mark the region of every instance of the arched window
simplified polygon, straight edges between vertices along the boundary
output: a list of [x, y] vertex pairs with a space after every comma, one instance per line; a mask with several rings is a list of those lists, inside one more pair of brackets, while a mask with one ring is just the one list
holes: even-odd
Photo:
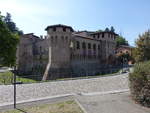
[[102, 38], [104, 38], [104, 33], [102, 33]]
[[98, 50], [100, 50], [100, 45], [98, 45]]
[[53, 42], [53, 36], [51, 36], [51, 42]]
[[96, 44], [93, 44], [93, 49], [95, 52], [96, 48]]
[[78, 41], [76, 42], [77, 46], [77, 49], [80, 49], [80, 42]]
[[67, 43], [68, 40], [68, 37], [66, 35], [65, 39]]
[[42, 47], [40, 45], [40, 54], [42, 51]]
[[100, 35], [98, 34], [97, 38], [99, 39]]
[[86, 49], [86, 43], [84, 41], [82, 44], [82, 49]]
[[93, 38], [95, 38], [95, 35], [93, 35]]
[[98, 58], [100, 58], [100, 45], [98, 45]]
[[64, 41], [64, 36], [61, 37], [62, 41]]
[[57, 45], [57, 36], [55, 36], [55, 42]]
[[54, 33], [56, 31], [56, 27], [54, 27], [53, 29]]
[[96, 44], [93, 44], [93, 51], [94, 49], [93, 57], [96, 58]]
[[91, 49], [91, 45], [92, 44], [88, 43], [88, 49]]
[[64, 27], [63, 26], [63, 31], [66, 32], [66, 28]]

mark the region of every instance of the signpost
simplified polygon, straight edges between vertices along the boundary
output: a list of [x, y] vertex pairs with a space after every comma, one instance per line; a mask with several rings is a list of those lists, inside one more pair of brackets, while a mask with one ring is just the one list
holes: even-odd
[[16, 81], [16, 78], [17, 72], [18, 71], [15, 65], [13, 72], [14, 74], [14, 79], [13, 83], [14, 87], [14, 110], [16, 107], [16, 85], [18, 84], [22, 84], [22, 82], [20, 81]]
[[14, 68], [14, 84], [13, 82], [14, 86], [14, 108], [16, 108], [16, 65]]

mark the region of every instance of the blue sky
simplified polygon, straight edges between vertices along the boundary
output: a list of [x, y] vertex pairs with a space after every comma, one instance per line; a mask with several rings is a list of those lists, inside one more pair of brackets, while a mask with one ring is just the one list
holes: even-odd
[[100, 29], [104, 29], [107, 27], [115, 26], [113, 27], [115, 28], [117, 33], [121, 34], [128, 40], [131, 45], [134, 45], [134, 42], [138, 35], [142, 33], [150, 28], [150, 0], [0, 0], [0, 10], [4, 16], [6, 12], [7, 12], [11, 13], [13, 21], [15, 21], [18, 27], [24, 31], [24, 33], [28, 33], [32, 32], [36, 34], [37, 35], [46, 35], [46, 32], [44, 30], [48, 25], [57, 24], [64, 24], [72, 26], [76, 31], [79, 30], [90, 30], [92, 31]]

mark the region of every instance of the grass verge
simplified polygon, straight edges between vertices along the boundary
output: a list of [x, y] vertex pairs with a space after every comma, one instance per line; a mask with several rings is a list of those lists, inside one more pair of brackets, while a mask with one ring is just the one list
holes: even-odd
[[68, 101], [52, 104], [47, 104], [39, 106], [28, 107], [19, 109], [13, 110], [2, 112], [0, 112], [1, 113], [83, 113], [83, 112], [79, 106], [75, 101], [71, 100], [69, 101]]
[[[10, 71], [6, 71], [8, 72], [1, 72], [0, 75], [0, 85], [8, 85], [13, 83], [13, 73]], [[26, 78], [22, 78], [17, 76], [16, 80], [19, 81], [23, 82], [24, 83], [34, 83], [37, 81], [30, 79]]]

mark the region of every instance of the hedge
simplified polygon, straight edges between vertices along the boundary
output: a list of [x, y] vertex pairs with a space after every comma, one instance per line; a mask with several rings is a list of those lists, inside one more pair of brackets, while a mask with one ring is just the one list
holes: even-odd
[[146, 61], [148, 62], [139, 63], [134, 66], [133, 72], [129, 74], [130, 88], [131, 94], [133, 99], [144, 106], [150, 107], [150, 61]]

